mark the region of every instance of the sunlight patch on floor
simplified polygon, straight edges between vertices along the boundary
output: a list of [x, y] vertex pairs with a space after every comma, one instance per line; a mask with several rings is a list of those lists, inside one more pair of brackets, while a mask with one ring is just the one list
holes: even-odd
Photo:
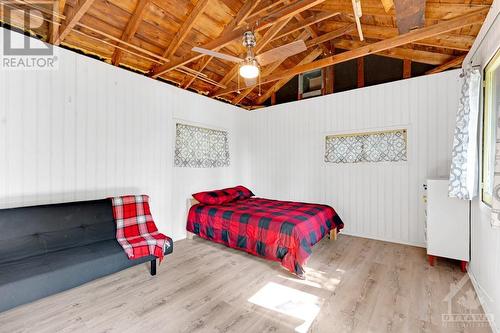
[[303, 324], [295, 328], [295, 331], [301, 333], [307, 331], [320, 310], [323, 300], [317, 296], [297, 290], [293, 288], [287, 287], [277, 283], [269, 282], [248, 300], [250, 302], [259, 306], [299, 319], [304, 320]]

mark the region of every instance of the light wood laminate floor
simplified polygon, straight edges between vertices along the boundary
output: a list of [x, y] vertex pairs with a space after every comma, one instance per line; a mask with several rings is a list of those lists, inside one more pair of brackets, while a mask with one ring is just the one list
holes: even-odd
[[[158, 270], [158, 276], [150, 277], [147, 264], [134, 267], [76, 288], [0, 314], [0, 332], [6, 332], [175, 332], [466, 332], [491, 332], [489, 327], [443, 327], [442, 314], [448, 312], [448, 303], [443, 300], [450, 290], [450, 283], [459, 283], [464, 276], [456, 263], [440, 260], [435, 268], [426, 263], [425, 249], [366, 239], [340, 235], [336, 242], [325, 239], [316, 245], [306, 267], [307, 279], [303, 281], [295, 278], [276, 263], [265, 260], [197, 238], [176, 242], [173, 255], [167, 257]], [[477, 312], [471, 283], [468, 279], [452, 302], [452, 312], [462, 312], [467, 309]]]

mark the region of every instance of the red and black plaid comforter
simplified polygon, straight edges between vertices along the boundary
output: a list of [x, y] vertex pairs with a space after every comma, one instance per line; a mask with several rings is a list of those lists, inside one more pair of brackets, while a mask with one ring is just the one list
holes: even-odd
[[286, 268], [295, 273], [300, 275], [304, 273], [302, 267], [311, 253], [311, 247], [318, 242], [334, 228], [343, 229], [343, 223], [333, 208], [325, 205], [281, 201], [258, 198], [250, 198], [219, 205], [211, 205], [199, 204], [192, 206], [189, 212], [187, 224], [187, 230], [203, 238], [227, 245], [232, 248], [243, 250], [249, 253], [280, 262]]

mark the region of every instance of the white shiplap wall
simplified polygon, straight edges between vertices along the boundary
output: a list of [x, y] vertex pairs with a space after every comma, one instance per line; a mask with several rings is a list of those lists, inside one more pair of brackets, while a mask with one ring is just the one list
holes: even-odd
[[[449, 71], [441, 74], [410, 79], [271, 107], [255, 113], [251, 119], [251, 182], [255, 193], [259, 196], [330, 204], [335, 208], [346, 223], [345, 233], [354, 235], [424, 246], [424, 209], [422, 199], [422, 185], [428, 177], [449, 177], [452, 138], [458, 99], [458, 71]], [[408, 162], [393, 163], [329, 164], [324, 163], [324, 136], [329, 134], [365, 131], [391, 128], [408, 128]]]
[[[153, 215], [161, 231], [177, 239], [185, 237], [185, 201], [193, 191], [245, 182], [247, 171], [241, 164], [245, 162], [245, 129], [244, 124], [248, 113], [235, 107], [186, 91], [63, 49], [59, 49], [59, 69], [52, 71], [3, 71], [0, 75], [0, 207], [5, 207], [102, 198], [119, 194], [142, 193], [151, 195]], [[176, 119], [186, 120], [207, 126], [226, 129], [230, 132], [231, 167], [217, 169], [178, 169], [173, 167], [174, 128]]]
[[[477, 198], [472, 201], [471, 228], [471, 260], [469, 271], [482, 302], [485, 312], [491, 315], [494, 319], [492, 326], [494, 332], [500, 332], [500, 261], [499, 257], [500, 249], [500, 229], [492, 227], [490, 222], [491, 216], [491, 209]], [[478, 65], [484, 68], [495, 54], [500, 48], [500, 3], [498, 0], [494, 2], [477, 38], [474, 45], [466, 59], [467, 63], [471, 61], [473, 65]]]

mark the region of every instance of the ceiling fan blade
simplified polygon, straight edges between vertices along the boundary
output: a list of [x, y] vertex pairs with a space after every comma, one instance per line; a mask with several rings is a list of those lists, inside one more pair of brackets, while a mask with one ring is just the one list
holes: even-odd
[[230, 55], [225, 54], [215, 51], [198, 47], [194, 47], [193, 46], [192, 51], [208, 55], [222, 59], [238, 63], [242, 61], [243, 61], [243, 59]]
[[271, 63], [284, 59], [288, 57], [302, 52], [306, 50], [307, 48], [303, 40], [299, 40], [297, 41], [283, 45], [265, 52], [256, 56], [256, 59], [261, 66], [264, 66]]

